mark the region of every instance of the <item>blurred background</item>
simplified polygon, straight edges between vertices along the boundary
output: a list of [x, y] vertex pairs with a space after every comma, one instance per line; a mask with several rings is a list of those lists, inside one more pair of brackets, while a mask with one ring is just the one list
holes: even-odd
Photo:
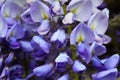
[[104, 0], [105, 2], [104, 6], [106, 6], [110, 11], [110, 15], [109, 26], [109, 30], [108, 28], [107, 33], [112, 39], [112, 40], [109, 44], [105, 45], [107, 46], [107, 54], [110, 55], [117, 53], [120, 54], [120, 0]]

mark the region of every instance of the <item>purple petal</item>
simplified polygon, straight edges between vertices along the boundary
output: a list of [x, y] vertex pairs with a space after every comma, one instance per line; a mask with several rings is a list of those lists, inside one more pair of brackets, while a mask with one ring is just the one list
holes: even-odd
[[50, 44], [41, 38], [42, 37], [37, 36], [33, 36], [32, 41], [31, 39], [31, 44], [33, 48], [37, 49], [41, 48], [44, 52], [49, 53]]
[[67, 7], [68, 12], [69, 11], [72, 11], [75, 15], [75, 20], [82, 22], [87, 21], [90, 17], [92, 13], [92, 4], [91, 0], [71, 0], [71, 1]]
[[51, 62], [50, 64], [46, 64], [35, 68], [36, 69], [33, 69], [34, 74], [37, 76], [42, 77], [48, 75], [52, 70], [54, 66]]
[[1, 9], [1, 15], [5, 17], [16, 18], [18, 18], [21, 13], [22, 13], [23, 9], [15, 3], [11, 1], [6, 1], [8, 2], [4, 3]]
[[75, 60], [73, 66], [73, 71], [76, 72], [82, 72], [86, 70], [86, 66], [82, 64], [82, 63], [77, 60]]
[[43, 51], [44, 50], [39, 49], [37, 52], [33, 53], [33, 56], [35, 60], [43, 60], [47, 55], [48, 54]]
[[69, 80], [69, 75], [68, 74], [64, 74], [64, 75], [57, 79], [58, 80]]
[[34, 51], [33, 50], [33, 49], [30, 42], [26, 41], [20, 41], [20, 44], [23, 50], [23, 51], [28, 52]]
[[62, 19], [63, 24], [72, 24], [74, 21], [74, 14], [71, 12], [70, 12], [66, 14], [63, 20]]
[[44, 35], [48, 33], [50, 29], [49, 21], [48, 20], [44, 20], [40, 23], [42, 24], [38, 27], [37, 31], [40, 35]]
[[85, 44], [81, 43], [82, 44], [78, 44], [78, 52], [81, 57], [81, 58], [87, 62], [87, 64], [90, 62], [92, 54], [91, 56], [91, 54], [87, 48]]
[[33, 21], [30, 14], [30, 8], [28, 8], [28, 9], [24, 11], [21, 15], [21, 19], [25, 22], [28, 23], [33, 23]]
[[13, 37], [17, 39], [19, 39], [23, 38], [25, 33], [24, 32], [23, 27], [19, 24], [14, 24], [12, 28], [8, 31], [6, 38], [8, 41], [8, 39]]
[[91, 19], [88, 23], [88, 26], [94, 31], [96, 32], [94, 33], [100, 34], [104, 34], [106, 31], [108, 27], [108, 18], [106, 13], [102, 11], [101, 11], [95, 15], [92, 19], [92, 21]]
[[9, 63], [13, 60], [14, 54], [15, 53], [11, 52], [5, 61], [6, 66], [7, 64], [11, 64]]
[[106, 70], [107, 71], [102, 71], [98, 73], [92, 75], [92, 79], [95, 80], [117, 80], [118, 71], [115, 67], [114, 69]]
[[63, 62], [69, 62], [67, 63], [71, 64], [73, 63], [72, 59], [68, 56], [66, 52], [62, 52], [64, 53], [60, 53], [55, 60], [56, 63]]
[[7, 19], [6, 17], [6, 21], [9, 28], [10, 28], [15, 24], [17, 23], [17, 20], [13, 19], [8, 17]]
[[103, 64], [99, 58], [95, 56], [92, 57], [92, 62], [93, 66], [99, 70], [104, 70], [105, 68]]
[[95, 38], [94, 34], [90, 28], [85, 24], [83, 23], [81, 23], [77, 25], [73, 30], [70, 35], [70, 43], [72, 44], [84, 42], [85, 43], [89, 43], [93, 42]]
[[104, 64], [107, 69], [111, 69], [117, 67], [117, 66], [119, 62], [120, 58], [118, 54], [114, 54], [114, 55], [107, 59], [104, 63]]
[[59, 29], [52, 35], [51, 40], [51, 42], [57, 41], [57, 40], [61, 42], [63, 44], [65, 41], [67, 37], [64, 30], [63, 29]]
[[59, 1], [54, 1], [52, 4], [52, 12], [56, 14], [59, 14], [61, 9], [61, 6]]
[[20, 43], [15, 39], [17, 38], [12, 38], [14, 37], [10, 38], [10, 42], [9, 40], [10, 46], [12, 49], [16, 49], [20, 48]]
[[106, 47], [104, 45], [100, 45], [96, 43], [94, 50], [94, 54], [98, 56], [103, 55], [105, 52], [106, 54]]
[[30, 10], [30, 14], [32, 18], [33, 21], [36, 22], [41, 22], [42, 20], [50, 17], [49, 7], [45, 5], [45, 4], [38, 0], [36, 0], [31, 6]]
[[[4, 68], [0, 76], [0, 78], [7, 77], [8, 78], [9, 72], [9, 68], [8, 67], [4, 67]], [[9, 80], [10, 79], [8, 79], [8, 80]]]
[[0, 15], [0, 37], [5, 37], [7, 32], [8, 28], [7, 24], [4, 18]]
[[66, 70], [66, 64], [68, 63], [64, 62], [59, 62], [57, 63], [56, 64], [56, 71], [59, 72], [65, 72]]

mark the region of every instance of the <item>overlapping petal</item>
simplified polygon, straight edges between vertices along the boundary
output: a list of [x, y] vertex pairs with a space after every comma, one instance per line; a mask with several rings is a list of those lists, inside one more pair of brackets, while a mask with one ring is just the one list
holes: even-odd
[[118, 71], [115, 67], [114, 69], [113, 69], [102, 71], [98, 73], [92, 75], [92, 79], [95, 80], [116, 80], [117, 79]]
[[73, 30], [70, 35], [70, 43], [73, 44], [84, 42], [85, 43], [90, 43], [94, 41], [95, 37], [94, 33], [93, 32], [87, 25], [83, 23], [79, 23]]
[[95, 16], [90, 19], [92, 20], [89, 20], [88, 25], [95, 33], [100, 34], [104, 34], [106, 31], [108, 27], [108, 17], [106, 13], [102, 11], [100, 11], [100, 12], [95, 15]]
[[50, 64], [44, 64], [46, 65], [39, 66], [34, 69], [33, 70], [34, 74], [37, 76], [42, 77], [48, 75], [52, 70], [54, 66], [52, 63], [48, 63]]
[[77, 60], [75, 60], [73, 66], [73, 71], [76, 72], [82, 72], [86, 70], [86, 66], [79, 61]]
[[67, 7], [67, 10], [73, 12], [75, 16], [74, 15], [75, 19], [76, 20], [82, 22], [83, 22], [87, 21], [90, 17], [92, 13], [92, 4], [91, 0], [71, 0], [71, 1]]
[[40, 1], [38, 0], [37, 0], [31, 5], [30, 10], [30, 14], [32, 18], [33, 21], [36, 22], [41, 22], [42, 20], [50, 17], [50, 12], [49, 7]]
[[32, 41], [31, 39], [31, 44], [34, 49], [40, 49], [41, 48], [44, 52], [49, 53], [50, 45], [50, 44], [40, 37], [38, 36], [33, 36]]

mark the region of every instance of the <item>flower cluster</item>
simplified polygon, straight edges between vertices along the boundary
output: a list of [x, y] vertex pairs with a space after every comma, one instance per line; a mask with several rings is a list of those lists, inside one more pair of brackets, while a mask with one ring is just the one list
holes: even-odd
[[35, 80], [78, 80], [84, 77], [87, 71], [90, 67], [93, 68], [93, 73], [90, 74], [92, 80], [116, 80], [119, 76], [119, 72], [117, 68], [119, 61], [119, 55], [115, 54], [108, 58], [101, 59], [100, 56], [106, 53], [106, 48], [104, 45], [110, 42], [111, 38], [105, 34], [108, 27], [109, 14], [109, 10], [102, 6], [103, 0], [0, 0], [0, 80], [30, 80], [28, 79]]

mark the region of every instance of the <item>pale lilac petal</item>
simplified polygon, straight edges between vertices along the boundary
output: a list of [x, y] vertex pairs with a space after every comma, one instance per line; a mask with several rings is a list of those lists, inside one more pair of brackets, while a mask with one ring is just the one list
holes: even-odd
[[54, 66], [52, 63], [48, 63], [50, 64], [47, 64], [37, 67], [34, 69], [33, 68], [33, 73], [37, 76], [42, 77], [48, 75], [52, 70]]
[[64, 74], [64, 75], [57, 79], [58, 80], [69, 80], [69, 75], [68, 74]]
[[94, 34], [90, 28], [85, 24], [83, 23], [79, 23], [73, 30], [70, 35], [70, 44], [74, 44], [83, 42], [88, 43], [89, 43], [93, 42], [95, 38]]
[[49, 7], [45, 5], [45, 4], [38, 0], [37, 0], [31, 5], [30, 10], [30, 14], [32, 18], [33, 21], [36, 22], [41, 22], [42, 20], [50, 17]]
[[92, 5], [91, 0], [84, 0], [85, 2], [76, 10], [75, 15], [75, 20], [82, 22], [83, 22], [87, 21], [90, 17], [92, 13]]
[[33, 51], [33, 49], [30, 42], [26, 41], [20, 41], [20, 44], [23, 50], [23, 51], [28, 52]]
[[64, 30], [63, 29], [59, 29], [52, 35], [51, 40], [51, 42], [57, 41], [58, 40], [62, 43], [64, 43], [67, 37]]
[[75, 16], [75, 18], [74, 16], [75, 20], [82, 22], [87, 21], [90, 17], [92, 13], [92, 4], [91, 0], [71, 0], [71, 1], [67, 7], [67, 10], [73, 12]]
[[70, 12], [66, 14], [62, 21], [64, 25], [65, 24], [72, 24], [74, 21], [74, 14], [71, 12]]
[[105, 70], [107, 71], [102, 71], [98, 73], [92, 75], [92, 79], [95, 80], [117, 80], [118, 71], [117, 68], [113, 68], [115, 69]]
[[33, 48], [37, 48], [37, 49], [41, 48], [44, 52], [49, 53], [50, 44], [40, 37], [38, 36], [33, 36], [31, 43]]
[[88, 25], [95, 33], [100, 34], [104, 34], [106, 31], [108, 27], [108, 18], [106, 13], [101, 11], [101, 12], [98, 13], [92, 18], [93, 19], [88, 22]]
[[4, 3], [1, 9], [1, 15], [5, 17], [15, 18], [19, 18], [19, 15], [22, 13], [23, 9], [21, 7], [14, 3], [10, 1], [9, 1], [5, 3]]
[[104, 64], [107, 69], [111, 69], [117, 67], [117, 66], [119, 62], [120, 58], [118, 54], [114, 54], [114, 55], [107, 59], [104, 63]]
[[48, 33], [50, 29], [49, 21], [48, 20], [44, 20], [40, 23], [42, 24], [38, 27], [37, 31], [40, 35], [44, 35]]
[[91, 0], [93, 5], [93, 6], [97, 7], [101, 5], [103, 2], [103, 0]]
[[70, 64], [74, 63], [73, 62], [72, 59], [68, 56], [66, 52], [62, 52], [64, 53], [60, 53], [55, 60], [56, 63], [60, 62], [58, 63], [62, 62], [66, 62]]
[[95, 34], [95, 41], [100, 44], [107, 44], [111, 41], [111, 37], [107, 36], [109, 35], [106, 35], [102, 34], [104, 35], [99, 35]]
[[74, 67], [72, 67], [74, 72], [82, 72], [86, 70], [86, 66], [77, 60], [75, 60], [73, 66]]
[[5, 37], [7, 32], [8, 28], [7, 24], [4, 18], [0, 15], [0, 37]]
[[17, 39], [20, 39], [24, 37], [25, 33], [23, 29], [23, 26], [19, 24], [14, 24], [12, 28], [8, 31], [6, 38], [7, 40], [13, 37]]
[[52, 12], [56, 14], [59, 14], [61, 9], [61, 6], [59, 1], [54, 1], [52, 5]]

